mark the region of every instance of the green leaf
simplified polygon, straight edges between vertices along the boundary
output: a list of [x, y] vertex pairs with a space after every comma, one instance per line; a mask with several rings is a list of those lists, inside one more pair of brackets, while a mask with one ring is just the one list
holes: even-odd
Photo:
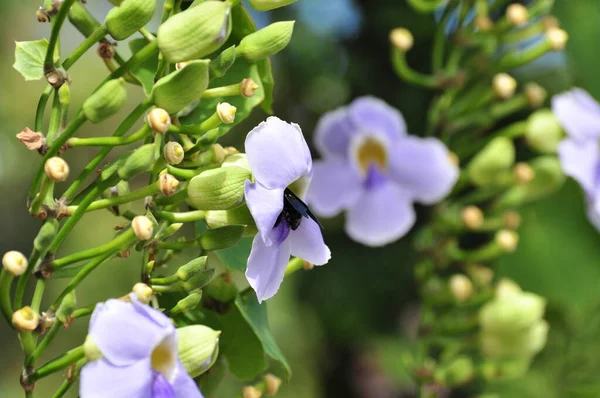
[[239, 311], [246, 320], [260, 341], [266, 354], [272, 359], [279, 363], [284, 368], [288, 381], [291, 376], [291, 369], [286, 359], [276, 343], [274, 338], [271, 333], [269, 326], [266, 308], [264, 304], [258, 302], [256, 295], [253, 291], [249, 291], [241, 295], [236, 299], [235, 304]]
[[253, 239], [251, 236], [246, 238], [242, 238], [236, 245], [226, 249], [218, 251], [217, 255], [221, 261], [225, 263], [230, 270], [244, 272], [246, 269], [247, 260], [251, 249]]
[[[145, 61], [136, 69], [132, 70], [132, 74], [143, 86], [145, 94], [149, 95], [151, 93], [154, 83], [154, 79], [158, 65], [158, 49], [156, 49], [154, 54]], [[129, 44], [132, 54], [135, 54], [148, 44], [147, 40], [143, 38], [130, 40]]]
[[[31, 41], [16, 42], [15, 53], [15, 62], [13, 66], [25, 79], [26, 81], [39, 80], [44, 77], [44, 61], [48, 46], [48, 42], [45, 38], [41, 40]], [[55, 62], [59, 60], [58, 50], [56, 47], [54, 58]]]

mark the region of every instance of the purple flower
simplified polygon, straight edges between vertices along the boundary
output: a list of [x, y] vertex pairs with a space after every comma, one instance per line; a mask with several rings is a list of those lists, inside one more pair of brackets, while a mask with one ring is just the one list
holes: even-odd
[[414, 201], [426, 204], [433, 204], [444, 198], [450, 191], [458, 177], [458, 169], [451, 161], [446, 147], [437, 139], [429, 138], [424, 139], [406, 135], [406, 126], [401, 114], [381, 100], [369, 96], [357, 99], [348, 106], [326, 114], [320, 121], [316, 129], [316, 144], [324, 159], [315, 163], [313, 180], [307, 196], [309, 202], [317, 214], [329, 217], [347, 209], [345, 230], [352, 239], [369, 246], [380, 246], [393, 242], [407, 233], [415, 221]]
[[553, 97], [552, 102], [552, 109], [568, 136], [558, 145], [558, 154], [564, 172], [578, 182], [582, 188], [586, 197], [588, 218], [600, 231], [600, 153], [599, 149], [600, 131], [600, 105], [588, 93], [581, 89], [576, 88], [569, 91]]
[[89, 336], [103, 356], [85, 365], [81, 371], [80, 394], [82, 398], [203, 398], [192, 378], [186, 372], [178, 357], [176, 331], [170, 319], [160, 312], [138, 301], [134, 294], [130, 294], [131, 303], [113, 299], [96, 306], [90, 322]]
[[245, 192], [246, 203], [256, 223], [259, 232], [253, 241], [251, 253], [248, 259], [246, 276], [260, 301], [270, 298], [276, 293], [282, 281], [291, 254], [316, 265], [326, 264], [330, 258], [330, 250], [324, 243], [320, 227], [302, 200], [311, 178], [312, 168], [311, 154], [299, 126], [295, 124], [289, 124], [275, 117], [269, 117], [266, 121], [260, 124], [249, 133], [245, 142], [245, 148], [249, 164], [255, 178], [254, 182], [246, 181]]

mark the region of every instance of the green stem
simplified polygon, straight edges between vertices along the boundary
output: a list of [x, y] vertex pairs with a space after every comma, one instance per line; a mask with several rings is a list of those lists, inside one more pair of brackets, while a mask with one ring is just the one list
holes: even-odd
[[156, 38], [147, 28], [143, 27], [139, 29], [139, 33], [149, 42], [156, 40]]
[[286, 277], [302, 269], [304, 269], [304, 262], [305, 261], [300, 258], [296, 257], [289, 261], [285, 271], [284, 277]]
[[410, 68], [407, 63], [405, 53], [393, 47], [391, 53], [392, 63], [395, 71], [398, 76], [405, 81], [430, 88], [437, 88], [439, 85], [439, 80], [432, 76], [422, 74]]
[[215, 112], [207, 119], [198, 125], [170, 125], [169, 132], [180, 134], [191, 135], [200, 135], [206, 133], [211, 130], [215, 129], [220, 126], [222, 122], [217, 112]]
[[5, 318], [9, 326], [13, 327], [12, 321], [12, 317], [13, 311], [10, 300], [10, 296], [12, 281], [14, 280], [14, 276], [5, 269], [3, 268], [0, 272], [0, 307]]
[[88, 207], [86, 211], [88, 212], [111, 207], [127, 203], [153, 195], [160, 192], [160, 182], [156, 182], [151, 185], [145, 187], [122, 196], [118, 196], [99, 200], [92, 202]]
[[186, 200], [187, 200], [187, 189], [183, 189], [171, 196], [167, 196], [159, 197], [154, 201], [156, 205], [163, 206], [172, 205], [177, 204]]
[[68, 367], [85, 357], [83, 346], [79, 346], [54, 359], [43, 365], [38, 369], [30, 373], [27, 378], [28, 383], [32, 384], [41, 379], [51, 374], [55, 373]]
[[[106, 147], [99, 151], [97, 155], [92, 160], [83, 170], [77, 178], [62, 196], [69, 201], [76, 193], [79, 187], [96, 168], [108, 154], [112, 148], [110, 147]], [[140, 117], [151, 107], [152, 103], [150, 99], [146, 99], [136, 107], [119, 126], [113, 135], [113, 137], [119, 137], [127, 133]]]
[[195, 222], [195, 221], [204, 220], [207, 212], [200, 210], [184, 212], [175, 213], [177, 212], [155, 211], [154, 214], [160, 218], [174, 223]]
[[107, 28], [103, 25], [101, 25], [76, 48], [64, 61], [62, 65], [65, 70], [67, 70], [76, 62], [94, 45], [103, 39], [104, 39], [108, 32]]
[[32, 354], [35, 349], [35, 346], [36, 342], [32, 332], [26, 332], [20, 331], [19, 334], [19, 338], [23, 352], [24, 352], [26, 358], [27, 358]]
[[138, 131], [128, 136], [122, 137], [102, 137], [82, 138], [74, 137], [68, 140], [67, 144], [70, 148], [89, 146], [122, 146], [131, 144], [144, 138], [152, 132], [151, 128], [145, 123]]
[[83, 358], [76, 363], [72, 373], [68, 376], [55, 393], [51, 398], [61, 398], [65, 395], [75, 382], [79, 375], [81, 368], [87, 363], [87, 359]]
[[408, 3], [417, 11], [421, 13], [430, 13], [434, 11], [443, 5], [448, 0], [408, 0]]
[[55, 51], [60, 35], [60, 31], [65, 20], [71, 7], [75, 0], [64, 0], [59, 9], [58, 10], [57, 14], [53, 17], [52, 24], [51, 34], [44, 62], [44, 72], [47, 73], [55, 68], [54, 61], [54, 57]]
[[26, 367], [33, 367], [42, 355], [48, 346], [56, 336], [58, 332], [63, 325], [59, 321], [55, 321], [54, 325], [50, 329], [44, 337], [40, 342], [31, 355], [27, 359], [25, 363]]
[[152, 278], [150, 281], [152, 285], [170, 285], [174, 283], [180, 282], [180, 280], [176, 273], [174, 274], [169, 276], [160, 278]]
[[169, 165], [167, 165], [167, 171], [174, 176], [182, 179], [187, 180], [191, 179], [195, 176], [208, 169], [213, 167], [207, 167], [195, 169], [184, 169]]
[[81, 318], [92, 314], [96, 306], [96, 304], [95, 304], [75, 310], [72, 315], [72, 318], [75, 319]]
[[46, 174], [42, 175], [42, 180], [39, 192], [37, 193], [32, 202], [29, 211], [31, 215], [35, 216], [39, 214], [41, 207], [45, 200], [48, 193], [50, 192], [54, 185], [52, 181], [48, 178]]
[[34, 129], [36, 132], [40, 132], [43, 130], [44, 114], [47, 103], [51, 94], [54, 89], [51, 85], [47, 85], [39, 99], [36, 111], [35, 119], [34, 124]]
[[528, 64], [549, 52], [553, 50], [547, 38], [544, 38], [543, 40], [536, 44], [529, 47], [522, 51], [511, 52], [502, 57], [498, 62], [496, 69], [499, 70], [507, 70]]
[[62, 106], [60, 102], [59, 97], [58, 90], [55, 89], [50, 119], [49, 121], [48, 132], [46, 135], [46, 144], [51, 145], [55, 137], [59, 131], [61, 122]]
[[28, 266], [25, 272], [19, 277], [16, 288], [13, 303], [13, 308], [21, 309], [23, 302], [23, 298], [26, 286], [30, 276], [38, 262], [42, 254], [40, 251], [34, 248], [28, 260]]
[[31, 307], [34, 311], [39, 313], [43, 296], [43, 294], [45, 290], [46, 281], [43, 279], [41, 279], [37, 281], [36, 285], [32, 299], [32, 302]]
[[222, 97], [231, 96], [237, 96], [242, 95], [242, 90], [241, 83], [234, 84], [205, 90], [202, 95], [201, 98], [205, 99]]

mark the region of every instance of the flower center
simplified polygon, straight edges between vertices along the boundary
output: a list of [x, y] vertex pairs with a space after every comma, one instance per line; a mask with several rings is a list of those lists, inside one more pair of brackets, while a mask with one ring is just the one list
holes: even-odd
[[358, 146], [356, 150], [356, 158], [360, 169], [364, 176], [367, 174], [370, 166], [373, 165], [377, 166], [380, 171], [387, 171], [387, 152], [382, 142], [372, 137], [367, 137]]
[[173, 341], [172, 336], [167, 336], [155, 347], [151, 354], [151, 368], [164, 376], [166, 380], [170, 380], [173, 373], [176, 368], [177, 350], [176, 346]]

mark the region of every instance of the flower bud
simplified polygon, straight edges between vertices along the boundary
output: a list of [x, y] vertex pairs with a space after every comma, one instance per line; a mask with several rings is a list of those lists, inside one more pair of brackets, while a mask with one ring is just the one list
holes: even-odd
[[43, 147], [46, 141], [44, 136], [40, 133], [34, 132], [29, 128], [27, 127], [15, 136], [22, 143], [30, 150], [38, 150]]
[[256, 92], [259, 88], [259, 85], [251, 78], [246, 78], [242, 80], [241, 85], [241, 92], [243, 96], [249, 98], [254, 96]]
[[187, 372], [192, 378], [196, 378], [210, 369], [217, 359], [219, 350], [219, 337], [221, 333], [203, 325], [192, 325], [177, 329], [178, 353], [179, 358], [183, 366]]
[[122, 0], [118, 6], [110, 10], [105, 19], [105, 25], [110, 35], [116, 40], [122, 40], [127, 38], [135, 33], [141, 28], [145, 26], [152, 18], [156, 9], [156, 0]]
[[[246, 154], [240, 153], [234, 147], [229, 147], [224, 150], [226, 156], [222, 162], [222, 167], [239, 167], [244, 169], [249, 172], [253, 172], [252, 171], [248, 162]], [[232, 149], [237, 153], [230, 154]]]
[[209, 71], [211, 79], [216, 78], [223, 77], [236, 60], [236, 46], [231, 46], [221, 52], [218, 57], [212, 60], [209, 65]]
[[204, 289], [205, 294], [209, 297], [222, 303], [227, 303], [232, 301], [236, 298], [238, 294], [238, 290], [229, 273], [224, 273], [219, 275], [210, 282]]
[[479, 31], [486, 32], [490, 31], [493, 27], [493, 23], [489, 16], [485, 15], [477, 15], [475, 18], [475, 26]]
[[551, 28], [546, 31], [546, 37], [551, 47], [555, 51], [560, 51], [564, 49], [568, 40], [568, 34], [565, 30], [558, 28]]
[[58, 221], [54, 220], [48, 220], [43, 224], [34, 240], [34, 248], [41, 252], [45, 252], [45, 251], [55, 238], [58, 228]]
[[528, 22], [529, 18], [529, 14], [527, 9], [524, 5], [517, 3], [513, 3], [507, 7], [506, 13], [506, 17], [510, 24], [514, 26], [520, 26]]
[[521, 216], [516, 212], [512, 210], [507, 210], [503, 215], [503, 222], [506, 227], [510, 229], [516, 229], [520, 226], [521, 222]]
[[189, 262], [178, 268], [176, 274], [178, 278], [182, 281], [186, 281], [192, 277], [205, 270], [207, 265], [207, 256], [201, 256]]
[[214, 144], [207, 149], [203, 152], [199, 153], [194, 161], [194, 166], [218, 165], [222, 164], [225, 159], [225, 151], [220, 144]]
[[147, 120], [148, 124], [154, 132], [159, 133], [166, 133], [171, 125], [171, 118], [167, 111], [161, 108], [154, 108], [149, 112], [147, 116]]
[[70, 101], [70, 87], [69, 82], [65, 84], [61, 85], [59, 89], [58, 90], [58, 95], [59, 101], [61, 105], [65, 106], [69, 105]]
[[46, 162], [44, 166], [44, 170], [49, 179], [55, 182], [63, 182], [67, 180], [69, 176], [69, 167], [66, 161], [59, 157], [50, 157]]
[[157, 231], [155, 238], [157, 241], [163, 240], [175, 234], [183, 225], [183, 223], [172, 223], [174, 224], [164, 225]]
[[211, 269], [206, 269], [192, 276], [187, 280], [182, 282], [181, 285], [184, 291], [191, 293], [195, 291], [203, 288], [209, 284], [213, 278], [216, 272], [216, 269], [209, 268]]
[[133, 286], [132, 291], [135, 295], [139, 301], [145, 304], [149, 304], [151, 300], [153, 293], [153, 291], [151, 287], [144, 283], [137, 283]]
[[414, 38], [411, 32], [404, 28], [394, 28], [390, 33], [389, 38], [391, 43], [394, 47], [402, 52], [408, 52], [413, 46], [414, 42]]
[[223, 167], [205, 171], [191, 179], [188, 186], [188, 200], [194, 207], [200, 210], [226, 210], [242, 203], [244, 197], [245, 181], [251, 178], [251, 174], [246, 170], [239, 167], [231, 166], [233, 167]]
[[56, 313], [56, 319], [64, 325], [69, 325], [67, 324], [71, 321], [71, 317], [75, 309], [76, 303], [76, 297], [74, 291], [64, 297]]
[[153, 235], [154, 227], [152, 221], [148, 217], [144, 216], [136, 216], [132, 221], [131, 226], [136, 237], [141, 240], [146, 240], [150, 239]]
[[229, 124], [234, 122], [237, 108], [226, 102], [224, 102], [217, 105], [216, 111], [222, 123]]
[[171, 309], [171, 313], [175, 314], [183, 312], [187, 312], [196, 308], [201, 301], [202, 297], [202, 293], [201, 289], [196, 291], [192, 292], [187, 296], [183, 299], [179, 300], [177, 304]]
[[241, 238], [245, 228], [245, 225], [232, 225], [214, 229], [212, 229], [205, 232], [198, 238], [199, 245], [206, 251], [211, 251], [224, 249], [232, 246], [238, 243]]
[[510, 230], [501, 230], [496, 233], [495, 238], [496, 243], [500, 246], [500, 248], [506, 252], [513, 252], [516, 250], [519, 238], [518, 234], [514, 231]]
[[503, 173], [509, 171], [515, 160], [515, 151], [513, 142], [509, 139], [505, 137], [497, 137], [488, 143], [471, 161], [467, 167], [467, 172], [470, 179], [474, 184], [481, 186], [486, 186], [495, 184]]
[[83, 113], [90, 122], [95, 123], [99, 123], [116, 113], [122, 106], [125, 102], [127, 97], [127, 92], [124, 79], [112, 79], [104, 84], [95, 92], [91, 96], [87, 98], [82, 107]]
[[243, 388], [243, 398], [261, 398], [263, 393], [253, 386], [247, 386]]
[[471, 281], [467, 276], [460, 274], [456, 274], [450, 277], [449, 283], [449, 287], [452, 294], [458, 302], [463, 302], [467, 300], [472, 296], [473, 292], [473, 285]]
[[102, 358], [103, 355], [99, 348], [93, 340], [91, 335], [87, 335], [83, 345], [84, 353], [86, 359], [90, 362], [92, 362]]
[[550, 15], [545, 15], [547, 16], [542, 17], [542, 21], [544, 28], [545, 32], [546, 31], [553, 28], [559, 28], [560, 24], [559, 20], [555, 17]]
[[139, 174], [148, 171], [153, 166], [159, 155], [158, 150], [157, 152], [154, 144], [145, 144], [130, 153], [119, 166], [117, 172], [120, 178], [127, 181]]
[[494, 76], [493, 81], [493, 89], [495, 93], [499, 98], [503, 99], [507, 99], [513, 96], [516, 90], [517, 86], [516, 80], [509, 75], [505, 73], [499, 73]]
[[445, 370], [445, 381], [447, 385], [452, 386], [458, 386], [463, 385], [471, 381], [475, 375], [475, 371], [472, 359], [466, 356], [459, 356], [452, 361]]
[[534, 171], [530, 165], [524, 162], [520, 162], [515, 165], [513, 170], [514, 176], [517, 184], [524, 184], [530, 182], [534, 179], [535, 175]]
[[160, 175], [159, 180], [160, 190], [162, 194], [166, 196], [170, 196], [174, 194], [176, 190], [180, 183], [173, 175], [167, 173]]
[[505, 207], [513, 207], [525, 203], [530, 202], [549, 195], [557, 191], [564, 185], [566, 178], [562, 170], [559, 160], [554, 156], [541, 156], [531, 161], [530, 165], [534, 171], [535, 177], [531, 182], [515, 186], [506, 192], [503, 196], [499, 198], [498, 205]]
[[297, 0], [250, 0], [250, 5], [255, 9], [259, 11], [267, 11], [286, 6], [295, 2]]
[[539, 152], [544, 153], [556, 153], [558, 145], [564, 136], [564, 133], [557, 119], [552, 111], [545, 109], [534, 113], [527, 119], [527, 126], [525, 134], [525, 138], [529, 146]]
[[507, 334], [518, 333], [524, 329], [533, 325], [537, 322], [542, 319], [546, 303], [543, 298], [532, 293], [525, 292], [521, 292], [509, 296], [505, 298], [496, 298], [482, 307], [480, 315], [480, 323], [483, 330], [488, 331], [492, 331], [498, 334]]
[[170, 141], [164, 146], [163, 153], [166, 160], [168, 164], [173, 165], [179, 164], [183, 160], [185, 153], [184, 149], [180, 143], [174, 141]]
[[547, 96], [547, 92], [543, 87], [536, 83], [528, 83], [525, 87], [525, 93], [528, 103], [530, 107], [535, 108], [542, 106]]
[[12, 316], [12, 322], [15, 328], [20, 331], [25, 332], [30, 332], [35, 330], [39, 326], [40, 320], [39, 315], [28, 306], [26, 306], [14, 312]]
[[239, 150], [236, 148], [232, 146], [230, 146], [224, 148], [225, 152], [225, 156], [235, 155], [240, 154]]
[[95, 31], [100, 27], [100, 23], [90, 14], [86, 7], [84, 7], [80, 2], [76, 1], [72, 3], [72, 4], [68, 14], [68, 18], [71, 23], [83, 36], [88, 37]]
[[287, 46], [293, 33], [294, 21], [283, 21], [274, 23], [256, 32], [250, 34], [244, 37], [236, 49], [236, 55], [242, 57], [251, 63], [255, 63], [279, 52]]
[[480, 208], [473, 205], [471, 205], [466, 207], [461, 210], [461, 218], [465, 226], [469, 229], [474, 230], [479, 229], [482, 225], [484, 221], [484, 215]]
[[206, 1], [171, 17], [158, 29], [157, 38], [160, 51], [169, 62], [173, 63], [200, 58], [215, 51], [228, 40], [231, 30], [230, 2]]
[[275, 396], [279, 390], [280, 387], [282, 383], [282, 380], [276, 376], [272, 374], [268, 373], [269, 374], [265, 374], [263, 378], [265, 383], [266, 390], [266, 394], [269, 396]]
[[205, 220], [209, 228], [213, 229], [229, 225], [245, 225], [243, 236], [248, 237], [254, 236], [258, 231], [253, 218], [247, 206], [238, 206], [228, 210], [215, 210], [206, 212]]
[[2, 258], [2, 264], [4, 269], [11, 274], [15, 276], [19, 276], [23, 274], [27, 268], [28, 264], [28, 260], [21, 252], [15, 251], [7, 251]]
[[484, 286], [489, 286], [493, 280], [494, 275], [494, 271], [491, 269], [482, 265], [471, 265], [467, 268], [467, 272], [474, 282], [479, 285]]
[[[199, 99], [208, 86], [209, 80], [209, 60], [192, 61], [183, 68], [168, 75], [160, 79], [154, 86], [152, 90], [151, 96], [154, 103], [157, 107], [162, 108], [169, 114], [174, 114], [180, 111], [190, 104]], [[208, 2], [203, 4], [212, 3]], [[199, 6], [193, 8], [199, 8]], [[172, 18], [167, 21], [174, 19]]]

